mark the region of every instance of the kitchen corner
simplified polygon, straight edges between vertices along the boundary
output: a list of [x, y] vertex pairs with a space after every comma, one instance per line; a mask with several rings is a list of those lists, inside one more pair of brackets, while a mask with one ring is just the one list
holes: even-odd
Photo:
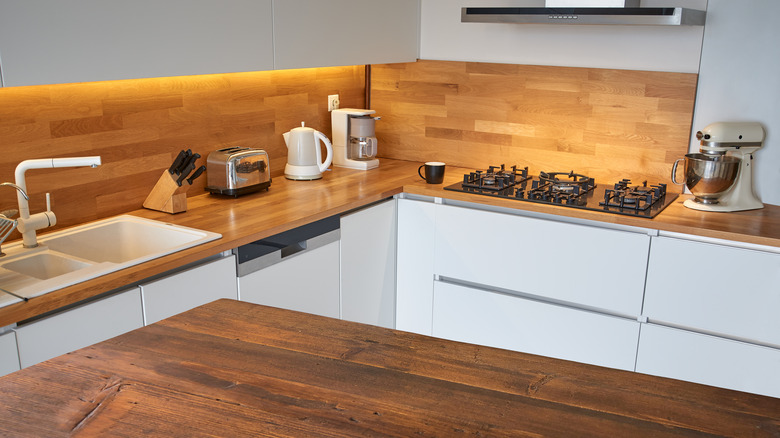
[[[444, 190], [444, 186], [458, 182], [471, 169], [447, 166], [443, 184], [428, 184], [417, 175], [418, 162], [380, 158], [380, 167], [369, 172], [335, 167], [318, 180], [303, 182], [277, 178], [269, 190], [236, 198], [206, 194], [190, 197], [187, 212], [172, 215], [150, 210], [135, 210], [132, 215], [220, 233], [223, 238], [151, 261], [0, 310], [0, 321], [13, 322], [94, 297], [255, 241], [334, 215], [347, 213], [396, 196], [400, 201], [450, 206], [472, 211], [500, 212], [507, 217], [530, 217], [554, 224], [569, 222], [595, 229], [610, 228], [639, 230], [682, 233], [688, 236], [729, 240], [735, 243], [759, 243], [780, 249], [780, 207], [770, 206], [757, 212], [737, 212], [728, 216], [697, 211], [682, 206], [685, 194], [653, 219], [634, 217], [534, 203], [480, 196]], [[563, 361], [550, 357], [527, 355], [513, 357], [514, 352], [480, 347], [491, 343], [449, 343], [450, 336], [433, 332], [434, 337], [421, 337], [413, 333], [391, 332], [384, 329], [301, 313], [263, 307], [249, 308], [250, 304], [222, 300], [132, 332], [120, 337], [20, 371], [23, 375], [38, 376], [64, 365], [59, 361], [84, 360], [94, 364], [93, 356], [112, 349], [111, 345], [126, 345], [125, 341], [159, 331], [164, 332], [180, 322], [187, 327], [202, 326], [213, 332], [215, 322], [220, 329], [253, 323], [247, 312], [257, 315], [266, 327], [251, 338], [262, 344], [271, 340], [261, 340], [276, 319], [266, 321], [263, 312], [280, 321], [287, 319], [292, 331], [300, 331], [299, 324], [309, 327], [313, 324], [336, 337], [343, 330], [361, 332], [370, 345], [374, 335], [379, 340], [389, 336], [401, 343], [414, 342], [421, 348], [428, 343], [439, 343], [442, 350], [457, 355], [463, 349], [475, 349], [473, 354], [485, 360], [498, 355], [512, 364], [504, 373], [515, 376], [514, 364], [528, 364], [539, 368], [539, 373], [563, 373], [552, 376], [529, 374], [530, 398], [557, 397], [541, 387], [553, 380], [564, 382], [569, 391], [591, 384], [594, 394], [624, 392], [633, 385], [655, 388], [653, 394], [641, 393], [649, 400], [635, 403], [642, 406], [642, 412], [634, 412], [634, 404], [616, 406], [612, 401], [602, 401], [597, 397], [591, 401], [609, 412], [632, 411], [627, 415], [644, 417], [644, 409], [661, 409], [672, 392], [684, 389], [689, 398], [676, 396], [677, 403], [684, 408], [671, 417], [691, 428], [715, 431], [726, 435], [738, 434], [741, 426], [706, 420], [708, 413], [687, 406], [702, 395], [718, 407], [732, 396], [721, 389], [668, 379], [658, 380], [646, 374], [664, 375], [650, 371], [623, 374], [614, 367], [591, 367], [587, 360]], [[451, 379], [468, 381], [470, 387], [475, 382], [492, 387], [482, 375], [485, 369], [471, 370], [475, 365], [468, 360], [458, 371], [443, 382], [438, 375], [431, 381], [432, 391], [440, 391], [439, 385], [452, 385]], [[740, 396], [760, 416], [768, 416], [777, 399], [742, 392]], [[189, 320], [190, 316], [208, 314], [212, 308], [234, 308], [242, 313], [220, 326], [223, 316], [215, 316], [207, 321]], [[357, 353], [337, 353], [339, 361], [329, 361], [336, 369], [354, 362], [364, 363], [361, 355], [371, 350], [367, 349]], [[134, 354], [149, 358], [152, 362], [137, 369], [136, 382], [146, 382], [151, 377], [145, 371], [158, 355], [130, 347]], [[405, 379], [417, 373], [391, 367], [393, 379]], [[91, 428], [110, 423], [109, 416], [97, 415], [95, 421], [83, 423]], [[665, 420], [654, 420], [637, 426], [646, 432], [663, 424]], [[186, 391], [193, 383], [177, 377], [174, 391]], [[408, 315], [398, 314], [398, 330], [413, 332], [404, 321]], [[230, 332], [219, 332], [218, 337], [228, 336], [232, 346], [238, 338], [247, 343], [245, 334], [231, 337]], [[407, 291], [399, 282], [399, 310]], [[741, 425], [741, 413], [728, 412]], [[426, 247], [426, 242], [418, 242], [413, 251]], [[442, 278], [433, 282], [453, 287]], [[216, 400], [214, 409], [223, 409], [224, 404]], [[399, 259], [409, 247], [399, 247]], [[739, 226], [734, 225], [733, 217], [740, 217]], [[208, 364], [208, 354], [198, 354]], [[296, 356], [310, 354], [296, 349]], [[298, 361], [288, 365], [297, 370]], [[637, 353], [628, 351], [632, 361]], [[524, 391], [519, 403], [529, 395]], [[595, 422], [607, 421], [599, 415]], [[287, 344], [289, 340], [279, 338], [279, 342]], [[354, 341], [340, 340], [352, 346]], [[262, 415], [261, 409], [251, 415]], [[123, 397], [136, 397], [128, 392]], [[182, 350], [176, 354], [191, 354]], [[208, 427], [196, 422], [196, 427]], [[625, 430], [625, 424], [615, 430]], [[632, 324], [639, 326], [635, 318]], [[407, 360], [401, 357], [392, 360]], [[633, 365], [626, 370], [633, 371]]]
[[457, 182], [470, 169], [447, 166], [444, 184], [428, 185], [416, 174], [420, 163], [382, 158], [379, 168], [370, 172], [334, 167], [321, 180], [304, 182], [276, 178], [269, 190], [237, 198], [207, 194], [189, 197], [187, 211], [173, 215], [144, 209], [128, 212], [132, 215], [221, 234], [222, 238], [82, 283], [64, 288], [41, 297], [0, 309], [0, 327], [64, 307], [235, 248], [335, 214], [341, 214], [402, 193], [502, 208], [544, 215], [554, 218], [565, 218], [680, 233], [707, 238], [722, 239], [751, 244], [766, 245], [780, 248], [780, 207], [768, 205], [763, 209], [729, 214], [708, 213], [684, 208], [682, 204], [690, 195], [683, 195], [654, 219], [636, 218], [542, 204], [492, 198], [443, 190], [445, 186]]
[[[331, 1], [299, 0], [208, 1], [194, 9], [184, 0], [61, 4], [55, 0], [0, 3], [0, 175], [26, 163], [51, 162], [0, 189], [0, 320], [0, 388], [8, 389], [0, 432], [73, 433], [147, 426], [144, 415], [155, 417], [161, 434], [179, 422], [203, 431], [234, 419], [256, 435], [261, 425], [279, 426], [279, 435], [328, 429], [405, 435], [503, 431], [558, 435], [656, 435], [780, 434], [780, 318], [780, 207], [777, 102], [779, 60], [767, 56], [780, 30], [771, 19], [780, 2], [756, 0], [752, 8], [726, 0], [676, 0], [674, 7], [655, 8], [656, 0], [514, 0], [518, 8], [490, 9], [501, 14], [541, 13], [547, 24], [526, 24], [527, 18], [494, 17], [458, 0]], [[119, 247], [143, 248], [146, 255], [106, 261], [105, 253], [128, 255]], [[696, 20], [671, 24], [657, 17], [695, 11]], [[99, 227], [114, 220], [146, 224], [129, 233], [123, 226]], [[534, 7], [543, 3], [549, 7], [578, 4], [563, 15]], [[490, 409], [457, 415], [475, 403]], [[202, 407], [201, 423], [187, 419]]]

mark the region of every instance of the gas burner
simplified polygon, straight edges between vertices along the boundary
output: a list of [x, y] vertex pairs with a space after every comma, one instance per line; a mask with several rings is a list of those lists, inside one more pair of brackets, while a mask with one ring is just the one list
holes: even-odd
[[570, 192], [574, 191], [576, 187], [586, 190], [591, 190], [595, 186], [594, 179], [580, 174], [576, 174], [572, 171], [567, 173], [563, 172], [540, 172], [539, 179], [541, 183], [549, 184], [552, 189], [561, 191]]
[[[583, 175], [576, 174], [572, 171], [567, 173], [561, 172], [540, 172], [539, 179], [532, 182], [532, 186], [527, 195], [529, 200], [543, 201], [557, 204], [576, 205], [583, 205], [587, 203], [587, 194], [593, 191], [596, 186], [594, 179]], [[516, 192], [516, 197], [522, 197], [522, 194]]]
[[622, 179], [611, 188], [596, 185], [594, 179], [574, 172], [541, 172], [538, 178], [528, 177], [528, 167], [518, 170], [517, 166], [513, 166], [509, 169], [502, 165], [489, 167], [485, 170], [478, 170], [464, 175], [463, 181], [443, 188], [443, 189], [492, 197], [557, 205], [616, 214], [652, 218], [675, 200], [679, 194], [666, 193], [666, 184], [649, 185], [645, 181], [640, 185], [632, 186], [630, 179]]
[[517, 166], [513, 166], [508, 171], [503, 164], [499, 167], [490, 165], [486, 171], [478, 170], [465, 175], [462, 184], [463, 188], [468, 188], [495, 191], [501, 191], [528, 180], [528, 167], [518, 170]]
[[615, 184], [613, 189], [606, 189], [604, 195], [604, 201], [598, 203], [608, 210], [610, 207], [629, 210], [641, 211], [645, 211], [650, 208], [666, 195], [666, 184], [652, 185], [648, 186], [647, 181], [644, 181], [641, 186], [631, 186], [631, 179], [624, 179]]

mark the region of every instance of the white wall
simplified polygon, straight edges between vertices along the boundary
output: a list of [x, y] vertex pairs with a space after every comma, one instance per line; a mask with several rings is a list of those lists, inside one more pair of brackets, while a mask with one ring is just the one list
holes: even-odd
[[[599, 26], [577, 25], [530, 25], [483, 23], [460, 23], [461, 7], [494, 6], [535, 7], [544, 5], [544, 0], [421, 0], [421, 21], [420, 58], [424, 59], [586, 67], [698, 73], [703, 32], [703, 26]], [[707, 0], [643, 0], [641, 6], [680, 6], [703, 10], [707, 9]]]
[[[777, 22], [780, 12], [780, 0], [710, 0], [701, 59], [701, 67], [693, 126], [694, 132], [713, 122], [722, 121], [757, 121], [762, 123], [766, 132], [764, 147], [755, 154], [754, 180], [756, 193], [764, 203], [780, 205], [780, 51], [780, 27]], [[692, 136], [691, 151], [698, 151], [699, 144]]]

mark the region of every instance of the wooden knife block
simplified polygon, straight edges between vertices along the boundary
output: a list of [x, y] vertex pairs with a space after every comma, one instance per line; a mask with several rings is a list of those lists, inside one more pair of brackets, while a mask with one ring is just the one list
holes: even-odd
[[187, 202], [186, 191], [189, 189], [190, 185], [185, 179], [180, 187], [176, 182], [176, 178], [165, 170], [144, 202], [143, 207], [149, 209], [165, 212], [173, 214], [186, 211], [187, 209]]

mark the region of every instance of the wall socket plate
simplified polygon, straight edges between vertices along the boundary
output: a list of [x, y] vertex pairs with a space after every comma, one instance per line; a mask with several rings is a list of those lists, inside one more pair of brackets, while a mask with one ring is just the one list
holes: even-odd
[[339, 96], [338, 94], [334, 94], [332, 95], [328, 95], [328, 110], [329, 112], [339, 108]]

